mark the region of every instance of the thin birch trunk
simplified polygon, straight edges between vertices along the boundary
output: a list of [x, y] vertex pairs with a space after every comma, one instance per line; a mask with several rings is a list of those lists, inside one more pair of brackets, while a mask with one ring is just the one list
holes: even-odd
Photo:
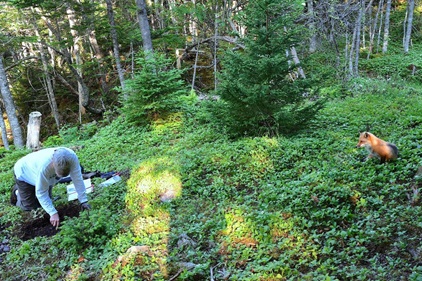
[[[70, 28], [70, 32], [73, 38], [73, 46], [74, 64], [76, 65], [76, 69], [78, 73], [81, 78], [83, 77], [82, 70], [82, 63], [80, 45], [80, 41], [81, 39], [78, 32], [75, 28], [76, 24], [77, 26], [77, 21], [75, 16], [75, 12], [71, 7], [69, 3], [67, 3], [67, 6], [66, 11], [69, 23]], [[80, 81], [78, 81], [78, 92], [80, 93], [79, 98], [79, 123], [82, 123], [82, 115], [86, 113], [85, 109], [82, 104], [83, 88], [83, 87]]]
[[360, 3], [361, 7], [358, 18], [356, 24], [356, 31], [355, 52], [355, 58], [354, 56], [355, 62], [353, 66], [353, 73], [352, 71], [353, 76], [357, 77], [359, 68], [358, 65], [359, 65], [360, 45], [360, 35], [362, 23], [362, 19], [365, 9], [364, 4], [364, 0], [361, 0]]
[[192, 81], [191, 90], [193, 91], [194, 89], [196, 77], [197, 70], [197, 66], [199, 54], [199, 50], [200, 44], [199, 42], [198, 45], [196, 49], [197, 49], [195, 57], [194, 69]]
[[2, 143], [5, 150], [9, 150], [9, 143], [7, 137], [7, 130], [5, 122], [3, 116], [3, 112], [0, 106], [0, 127], [2, 138]]
[[217, 14], [218, 8], [218, 4], [216, 4], [215, 10], [214, 29], [214, 48], [213, 53], [214, 51], [213, 59], [214, 77], [214, 91], [217, 92], [218, 81], [217, 76], [217, 45], [218, 43], [217, 38], [219, 33], [218, 30], [218, 12]]
[[407, 9], [408, 14], [405, 31], [404, 46], [404, 52], [407, 54], [409, 51], [409, 47], [411, 44], [411, 37], [413, 22], [413, 17], [415, 5], [415, 1], [413, 0], [408, 0]]
[[111, 0], [106, 0], [107, 8], [107, 12], [109, 20], [111, 37], [112, 37], [113, 45], [114, 56], [116, 61], [116, 66], [120, 83], [122, 90], [124, 90], [125, 89], [125, 85], [124, 72], [121, 64], [119, 51], [119, 47], [116, 29], [116, 27], [114, 19], [114, 14]]
[[[36, 36], [39, 38], [39, 43], [37, 43], [40, 54], [41, 62], [42, 62], [46, 85], [46, 91], [50, 107], [54, 118], [56, 123], [57, 129], [58, 131], [60, 128], [60, 118], [57, 103], [55, 97], [54, 88], [52, 83], [52, 79], [49, 72], [49, 67], [48, 62], [46, 56], [45, 50], [42, 37], [41, 37], [39, 32], [39, 28], [35, 19], [33, 17], [32, 22]], [[34, 13], [34, 10], [31, 11]]]
[[379, 15], [380, 15], [383, 4], [383, 0], [381, 0], [378, 6], [377, 11], [372, 28], [370, 34], [370, 39], [368, 53], [367, 58], [368, 60], [371, 54], [372, 54], [374, 42], [376, 30], [377, 30], [377, 26]]
[[[65, 47], [60, 50], [62, 52], [57, 52], [62, 55], [68, 66], [71, 72], [77, 81], [82, 87], [82, 92], [78, 93], [83, 96], [82, 97], [82, 106], [86, 107], [87, 105], [88, 107], [89, 99], [89, 89], [78, 72], [73, 66], [72, 60], [72, 56], [71, 55], [66, 47]], [[59, 31], [54, 28], [51, 22], [48, 18], [44, 17], [42, 17], [48, 27], [54, 35], [56, 38], [57, 42], [62, 42], [63, 40]]]
[[316, 50], [316, 38], [317, 40], [316, 33], [315, 22], [314, 7], [313, 0], [307, 0], [308, 12], [310, 20], [309, 28], [311, 32], [311, 34], [309, 50], [310, 53], [314, 53]]
[[384, 15], [382, 11], [384, 10], [384, 6], [385, 4], [384, 0], [381, 0], [380, 6], [381, 6], [380, 18], [379, 23], [378, 33], [376, 47], [376, 53], [380, 52], [379, 51], [380, 44], [381, 40], [381, 34], [383, 26], [384, 18], [383, 20], [383, 15]]
[[20, 149], [24, 147], [24, 144], [22, 132], [16, 113], [16, 108], [10, 90], [6, 72], [4, 68], [3, 61], [3, 54], [0, 54], [0, 88], [4, 104], [8, 118], [13, 137], [13, 141], [16, 148]]
[[391, 0], [387, 0], [386, 7], [385, 18], [384, 31], [383, 40], [383, 44], [382, 53], [386, 53], [388, 49], [389, 34], [390, 20], [391, 4]]

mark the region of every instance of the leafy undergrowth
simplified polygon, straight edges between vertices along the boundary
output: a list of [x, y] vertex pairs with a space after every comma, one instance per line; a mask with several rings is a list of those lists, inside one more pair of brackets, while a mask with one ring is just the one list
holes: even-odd
[[[56, 235], [21, 239], [22, 222], [30, 222], [30, 215], [8, 205], [9, 190], [12, 183], [11, 166], [24, 152], [2, 152], [0, 175], [1, 212], [0, 217], [1, 240], [7, 239], [11, 251], [1, 253], [1, 280], [420, 280], [422, 276], [422, 210], [418, 192], [422, 184], [416, 174], [421, 164], [422, 103], [420, 90], [394, 84], [360, 85], [360, 94], [330, 102], [313, 123], [311, 128], [294, 136], [274, 138], [248, 138], [229, 140], [225, 135], [198, 121], [193, 113], [189, 119], [174, 118], [172, 124], [160, 123], [148, 132], [126, 125], [120, 118], [83, 143], [85, 148], [77, 152], [86, 170], [119, 171], [130, 170], [121, 181], [105, 188], [98, 187], [102, 179], [94, 179], [97, 188], [90, 196], [93, 210], [65, 218]], [[368, 124], [374, 134], [397, 145], [400, 150], [399, 160], [381, 165], [375, 158], [364, 162], [367, 152], [355, 148], [359, 131], [365, 130]], [[54, 192], [62, 197], [56, 204], [62, 208], [74, 204], [66, 202], [65, 185], [55, 187]]]

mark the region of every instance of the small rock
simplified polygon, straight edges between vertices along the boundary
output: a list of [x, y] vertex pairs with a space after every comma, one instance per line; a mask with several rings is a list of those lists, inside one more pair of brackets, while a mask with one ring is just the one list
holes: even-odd
[[176, 192], [173, 190], [167, 190], [166, 192], [160, 195], [160, 198], [161, 202], [165, 203], [168, 202], [172, 201], [176, 196]]
[[9, 252], [10, 251], [10, 247], [8, 245], [4, 245], [3, 248], [3, 250], [1, 251], [5, 252]]
[[139, 252], [148, 253], [150, 253], [150, 248], [147, 246], [132, 246], [127, 250], [126, 254], [135, 254]]
[[178, 240], [177, 243], [178, 247], [181, 247], [186, 246], [186, 245], [195, 247], [198, 244], [190, 238], [187, 234], [184, 233], [180, 235]]

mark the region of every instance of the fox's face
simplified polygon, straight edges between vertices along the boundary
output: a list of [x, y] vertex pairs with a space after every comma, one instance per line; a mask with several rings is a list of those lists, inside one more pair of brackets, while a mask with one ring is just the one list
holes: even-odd
[[369, 146], [370, 144], [370, 139], [369, 141], [370, 135], [366, 132], [362, 132], [364, 133], [360, 133], [359, 140], [357, 145], [357, 149], [358, 148], [365, 146]]

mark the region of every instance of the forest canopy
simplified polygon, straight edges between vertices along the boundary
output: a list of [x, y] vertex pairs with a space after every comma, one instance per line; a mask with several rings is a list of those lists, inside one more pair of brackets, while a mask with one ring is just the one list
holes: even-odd
[[382, 61], [394, 60], [394, 65], [376, 72], [378, 76], [417, 79], [416, 72], [420, 66], [420, 60], [404, 56], [399, 62], [394, 59], [397, 53], [406, 55], [421, 41], [420, 20], [420, 4], [410, 1], [304, 1], [262, 0], [249, 3], [245, 1], [119, 1], [38, 1], [12, 0], [2, 2], [0, 39], [1, 45], [2, 112], [7, 122], [1, 129], [10, 133], [3, 143], [12, 140], [17, 147], [23, 146], [29, 112], [40, 111], [43, 117], [41, 140], [56, 134], [64, 127], [82, 125], [121, 114], [118, 109], [124, 104], [124, 88], [144, 65], [136, 58], [144, 52], [161, 54], [172, 62], [166, 69], [174, 68], [182, 70], [180, 78], [199, 98], [218, 96], [222, 101], [209, 105], [217, 120], [236, 134], [279, 134], [297, 129], [317, 112], [328, 88], [343, 85], [355, 77], [373, 75], [376, 64]]

